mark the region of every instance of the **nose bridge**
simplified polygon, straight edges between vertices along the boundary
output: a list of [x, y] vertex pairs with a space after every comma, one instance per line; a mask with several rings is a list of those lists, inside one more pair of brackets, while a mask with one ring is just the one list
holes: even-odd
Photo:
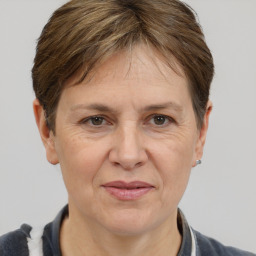
[[130, 154], [130, 157], [137, 155], [140, 149], [140, 141], [138, 128], [134, 125], [127, 125], [121, 128], [121, 138], [119, 147], [119, 151], [125, 153], [125, 155], [128, 157]]
[[137, 166], [141, 166], [146, 160], [147, 156], [143, 143], [142, 135], [138, 127], [135, 122], [131, 122], [121, 125], [115, 135], [115, 140], [114, 146], [111, 152], [111, 161], [121, 166], [125, 169], [132, 169]]

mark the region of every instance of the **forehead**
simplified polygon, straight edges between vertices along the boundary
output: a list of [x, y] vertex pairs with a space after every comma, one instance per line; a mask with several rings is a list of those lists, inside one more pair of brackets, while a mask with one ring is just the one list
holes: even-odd
[[84, 71], [80, 70], [74, 75], [67, 80], [64, 87], [67, 87], [79, 85], [86, 85], [106, 83], [106, 80], [111, 79], [119, 79], [128, 81], [133, 79], [140, 80], [150, 80], [155, 79], [168, 81], [170, 84], [175, 83], [175, 79], [185, 79], [188, 86], [188, 82], [185, 73], [175, 58], [171, 56], [168, 59], [164, 57], [154, 48], [141, 43], [129, 49], [125, 49], [115, 53], [100, 63], [81, 81], [81, 77], [83, 77]]
[[168, 102], [172, 102], [171, 106], [180, 106], [182, 109], [186, 104], [191, 105], [191, 101], [188, 89], [188, 82], [182, 70], [177, 63], [173, 60], [174, 69], [167, 65], [162, 56], [153, 49], [144, 45], [139, 45], [130, 51], [121, 51], [113, 55], [100, 65], [80, 83], [76, 83], [79, 79], [79, 74], [74, 75], [67, 83], [65, 89], [62, 94], [61, 99], [65, 98], [65, 101], [74, 109], [78, 106], [85, 104], [99, 105], [103, 103], [108, 105], [111, 108], [119, 108], [120, 112], [122, 107], [133, 107], [137, 109], [145, 109], [145, 106], [154, 105], [162, 106]]

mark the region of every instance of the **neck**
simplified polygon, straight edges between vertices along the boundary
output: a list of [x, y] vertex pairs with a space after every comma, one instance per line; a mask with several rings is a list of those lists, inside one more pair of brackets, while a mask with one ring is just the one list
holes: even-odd
[[122, 235], [113, 233], [105, 229], [90, 221], [78, 223], [77, 218], [73, 218], [72, 214], [69, 214], [69, 217], [64, 220], [61, 228], [60, 237], [61, 250], [63, 256], [78, 256], [82, 255], [95, 256], [93, 255], [102, 256], [132, 256], [139, 256], [144, 255], [151, 256], [155, 255], [162, 256], [174, 256], [178, 254], [182, 238], [178, 230], [177, 221], [177, 212], [175, 220], [169, 219], [153, 230], [151, 230], [142, 234], [130, 235]]

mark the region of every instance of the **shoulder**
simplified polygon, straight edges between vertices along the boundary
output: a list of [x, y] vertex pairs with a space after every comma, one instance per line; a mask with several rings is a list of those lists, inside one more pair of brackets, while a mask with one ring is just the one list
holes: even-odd
[[16, 255], [23, 256], [28, 256], [28, 253], [27, 240], [30, 236], [30, 232], [32, 228], [29, 225], [23, 224], [20, 228], [14, 231], [8, 233], [4, 235], [0, 236], [0, 255], [3, 256], [18, 256]]
[[[59, 237], [61, 224], [63, 219], [68, 215], [68, 206], [65, 206], [58, 214], [55, 219], [51, 222], [44, 226], [34, 227], [24, 224], [18, 229], [14, 231], [8, 233], [0, 237], [0, 256], [29, 256], [29, 249], [31, 252], [37, 251], [41, 253], [43, 249], [43, 255], [51, 256], [56, 255], [61, 255]], [[39, 255], [38, 253], [34, 255]]]
[[198, 231], [194, 231], [194, 232], [196, 238], [197, 248], [200, 253], [201, 256], [256, 256], [256, 254], [251, 253], [249, 252], [243, 251], [234, 247], [226, 246], [222, 244], [216, 240], [209, 237], [203, 235], [199, 232]]

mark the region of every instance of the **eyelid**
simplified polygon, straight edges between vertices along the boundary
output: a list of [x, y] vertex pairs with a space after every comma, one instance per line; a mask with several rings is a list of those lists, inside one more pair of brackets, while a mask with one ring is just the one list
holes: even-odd
[[[98, 118], [96, 117], [101, 118], [107, 123], [110, 123], [104, 115], [91, 115], [93, 116], [89, 116], [80, 120], [79, 123], [80, 124], [85, 124], [87, 123], [94, 118]], [[101, 126], [103, 125], [98, 125]]]
[[[152, 114], [147, 118], [147, 122], [148, 122], [153, 118], [157, 117], [157, 116], [166, 118], [171, 123], [175, 123], [175, 122], [174, 118], [171, 117], [167, 115], [163, 114], [159, 114], [155, 113], [156, 114]], [[166, 124], [162, 125], [158, 125], [158, 127], [159, 127], [163, 126], [162, 127], [167, 125], [169, 124]]]
[[[95, 115], [89, 116], [85, 118], [83, 118], [77, 123], [81, 124], [85, 124], [87, 123], [92, 119], [97, 117], [99, 118], [103, 118], [106, 123], [110, 124], [113, 122], [109, 121], [109, 118], [104, 115], [97, 114]], [[172, 123], [176, 123], [175, 119], [169, 116], [164, 114], [155, 113], [150, 115], [146, 118], [146, 122], [144, 123], [147, 123], [153, 118], [158, 116], [163, 117], [170, 121]], [[160, 124], [159, 127], [161, 126]], [[164, 126], [163, 124], [162, 126]]]

